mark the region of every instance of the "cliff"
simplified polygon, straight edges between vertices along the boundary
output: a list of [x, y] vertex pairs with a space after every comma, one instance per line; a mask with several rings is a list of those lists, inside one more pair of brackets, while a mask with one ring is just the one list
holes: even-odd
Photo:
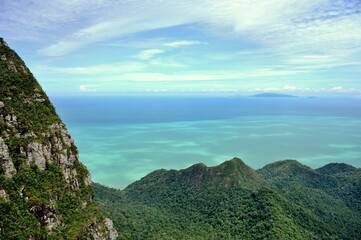
[[48, 98], [26, 65], [14, 51], [10, 49], [4, 40], [0, 37], [0, 213], [0, 239], [115, 239], [117, 234], [112, 225], [112, 221], [104, 217], [93, 198], [90, 175], [85, 166], [79, 161], [78, 152], [73, 140], [55, 110]]

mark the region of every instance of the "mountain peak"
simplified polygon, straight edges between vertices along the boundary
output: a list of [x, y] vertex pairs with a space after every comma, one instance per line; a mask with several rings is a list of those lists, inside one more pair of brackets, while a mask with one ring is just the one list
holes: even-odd
[[320, 173], [325, 174], [331, 175], [339, 173], [351, 172], [358, 169], [350, 165], [343, 163], [331, 163], [315, 170]]
[[234, 168], [238, 169], [243, 168], [250, 168], [240, 159], [241, 158], [235, 157], [230, 160], [226, 161], [218, 166], [224, 166], [230, 168]]
[[217, 166], [209, 167], [202, 163], [195, 164], [188, 168], [180, 170], [168, 170], [156, 171], [149, 174], [140, 180], [128, 186], [127, 188], [136, 188], [140, 186], [155, 186], [159, 187], [163, 185], [164, 187], [181, 186], [186, 186], [192, 188], [197, 188], [206, 186], [212, 188], [229, 188], [238, 187], [255, 189], [263, 186], [263, 181], [259, 176], [256, 171], [249, 167], [239, 158], [234, 158]]
[[295, 160], [282, 160], [284, 161], [279, 161], [267, 165], [258, 171], [265, 180], [275, 184], [281, 188], [286, 187], [297, 183], [306, 187], [312, 187], [324, 185], [327, 182], [334, 182], [334, 180], [325, 175], [319, 173], [313, 169], [307, 166], [302, 164]]
[[272, 163], [266, 165], [261, 169], [258, 171], [268, 171], [270, 170], [276, 174], [280, 174], [278, 173], [284, 174], [288, 174], [292, 172], [296, 172], [295, 173], [302, 171], [313, 171], [312, 169], [302, 164], [296, 160], [289, 159], [287, 160], [283, 160]]
[[286, 178], [299, 176], [304, 175], [310, 175], [317, 174], [314, 170], [300, 163], [296, 160], [283, 160], [265, 165], [263, 168], [258, 170], [258, 172], [262, 174], [264, 176], [269, 177]]

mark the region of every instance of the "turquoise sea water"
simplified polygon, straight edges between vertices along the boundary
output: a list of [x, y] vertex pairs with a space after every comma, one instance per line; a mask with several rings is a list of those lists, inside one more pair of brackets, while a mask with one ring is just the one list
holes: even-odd
[[86, 165], [92, 174], [93, 181], [117, 188], [123, 188], [154, 170], [162, 168], [169, 169], [181, 169], [201, 161], [210, 166], [218, 164], [235, 156], [242, 158], [247, 164], [256, 169], [276, 160], [295, 159], [309, 166], [316, 168], [331, 162], [342, 162], [361, 167], [361, 99], [323, 98], [261, 98], [239, 97], [161, 97], [157, 96], [149, 97], [130, 96], [132, 97], [58, 97], [52, 99], [57, 110], [69, 129], [79, 149], [81, 161]]

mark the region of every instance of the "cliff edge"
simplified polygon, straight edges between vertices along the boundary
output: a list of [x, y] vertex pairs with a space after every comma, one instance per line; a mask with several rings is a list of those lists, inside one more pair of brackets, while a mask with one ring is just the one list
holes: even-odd
[[0, 239], [114, 239], [118, 236], [110, 219], [105, 218], [94, 201], [90, 175], [85, 166], [79, 161], [78, 152], [73, 140], [48, 98], [28, 68], [18, 55], [0, 37], [0, 214]]

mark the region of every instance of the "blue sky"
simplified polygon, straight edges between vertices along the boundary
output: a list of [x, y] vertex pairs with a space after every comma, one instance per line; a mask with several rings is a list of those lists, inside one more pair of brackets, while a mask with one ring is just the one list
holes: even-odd
[[166, 1], [158, 0], [51, 0], [0, 0], [0, 34], [22, 57], [49, 95], [110, 95], [139, 93], [160, 94], [182, 93], [223, 94], [242, 94], [247, 95], [263, 92], [279, 92], [300, 95], [344, 95], [361, 96], [361, 1], [357, 0], [342, 1], [338, 0], [199, 0], [170, 0]]

